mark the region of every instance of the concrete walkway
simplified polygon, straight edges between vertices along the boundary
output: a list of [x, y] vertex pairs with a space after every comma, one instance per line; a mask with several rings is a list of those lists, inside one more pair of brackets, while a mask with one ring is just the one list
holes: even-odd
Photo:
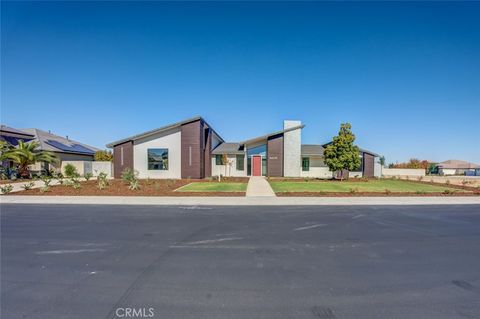
[[274, 197], [276, 196], [270, 185], [266, 179], [262, 176], [252, 176], [249, 180], [247, 187], [246, 194], [247, 197]]
[[329, 205], [338, 206], [361, 205], [464, 205], [469, 204], [480, 205], [480, 196], [430, 197], [270, 197], [266, 196], [252, 197], [164, 197], [142, 196], [51, 196], [4, 195], [0, 197], [0, 205], [9, 204], [88, 204], [95, 205], [99, 204], [112, 205], [168, 205], [172, 206], [177, 205], [192, 209], [196, 206], [274, 206]]

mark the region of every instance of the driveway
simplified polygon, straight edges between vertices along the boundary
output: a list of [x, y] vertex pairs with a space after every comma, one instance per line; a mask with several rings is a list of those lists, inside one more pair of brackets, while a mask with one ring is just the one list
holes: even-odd
[[141, 309], [143, 318], [335, 318], [480, 318], [480, 205], [419, 206], [349, 206], [227, 207], [185, 206], [34, 205], [2, 204], [1, 211], [1, 318], [125, 318], [126, 308]]

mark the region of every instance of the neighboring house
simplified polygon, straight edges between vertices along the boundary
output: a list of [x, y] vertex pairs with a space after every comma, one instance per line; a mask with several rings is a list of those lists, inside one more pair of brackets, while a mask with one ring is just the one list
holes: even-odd
[[0, 141], [5, 141], [14, 146], [18, 145], [18, 141], [21, 140], [26, 141], [24, 142], [30, 141], [34, 139], [34, 135], [20, 130], [9, 127], [5, 125], [0, 125]]
[[[228, 176], [262, 176], [283, 177], [309, 177], [328, 178], [332, 177], [332, 173], [323, 162], [323, 145], [301, 145], [301, 132], [304, 127], [300, 121], [284, 121], [284, 129], [239, 142], [225, 142], [215, 130], [201, 117], [196, 117], [116, 141], [106, 145], [114, 150], [114, 177], [118, 179], [125, 168], [132, 168], [138, 171], [141, 178], [202, 178], [221, 175]], [[360, 171], [350, 175], [371, 177], [380, 175], [380, 169], [375, 166], [377, 154], [368, 151], [362, 150], [360, 155], [362, 160]]]
[[[6, 132], [4, 136], [4, 126], [2, 126], [2, 140], [6, 140], [13, 145], [18, 145], [18, 139], [22, 139], [26, 141], [35, 141], [39, 142], [39, 149], [52, 152], [60, 159], [59, 163], [47, 165], [43, 163], [36, 163], [35, 165], [31, 165], [30, 170], [36, 172], [51, 169], [59, 171], [61, 166], [61, 161], [93, 161], [95, 152], [100, 150], [96, 148], [70, 139], [66, 137], [59, 136], [42, 130], [33, 128], [29, 129], [13, 129], [5, 127]], [[12, 132], [17, 135], [12, 137]], [[22, 133], [26, 138], [20, 136]]]
[[438, 163], [436, 167], [438, 171], [438, 174], [443, 175], [462, 175], [471, 174], [473, 175], [480, 170], [480, 165], [460, 160], [449, 160], [439, 163]]

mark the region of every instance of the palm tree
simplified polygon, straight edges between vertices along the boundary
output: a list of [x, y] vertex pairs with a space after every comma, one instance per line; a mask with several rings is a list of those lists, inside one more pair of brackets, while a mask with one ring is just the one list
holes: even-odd
[[44, 151], [38, 149], [40, 145], [39, 142], [34, 141], [32, 142], [26, 143], [22, 140], [19, 140], [18, 146], [9, 150], [1, 155], [6, 159], [10, 160], [17, 164], [18, 164], [20, 176], [25, 178], [30, 176], [28, 166], [36, 163], [37, 162], [43, 162], [47, 163], [58, 162], [59, 160], [52, 152]]

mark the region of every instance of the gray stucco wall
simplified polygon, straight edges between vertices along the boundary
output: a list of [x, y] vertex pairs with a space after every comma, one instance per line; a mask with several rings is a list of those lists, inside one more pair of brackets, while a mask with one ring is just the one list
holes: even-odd
[[[301, 128], [294, 130], [284, 133], [284, 177], [301, 177]], [[301, 125], [301, 121], [285, 120], [284, 123], [284, 129], [286, 129]]]

